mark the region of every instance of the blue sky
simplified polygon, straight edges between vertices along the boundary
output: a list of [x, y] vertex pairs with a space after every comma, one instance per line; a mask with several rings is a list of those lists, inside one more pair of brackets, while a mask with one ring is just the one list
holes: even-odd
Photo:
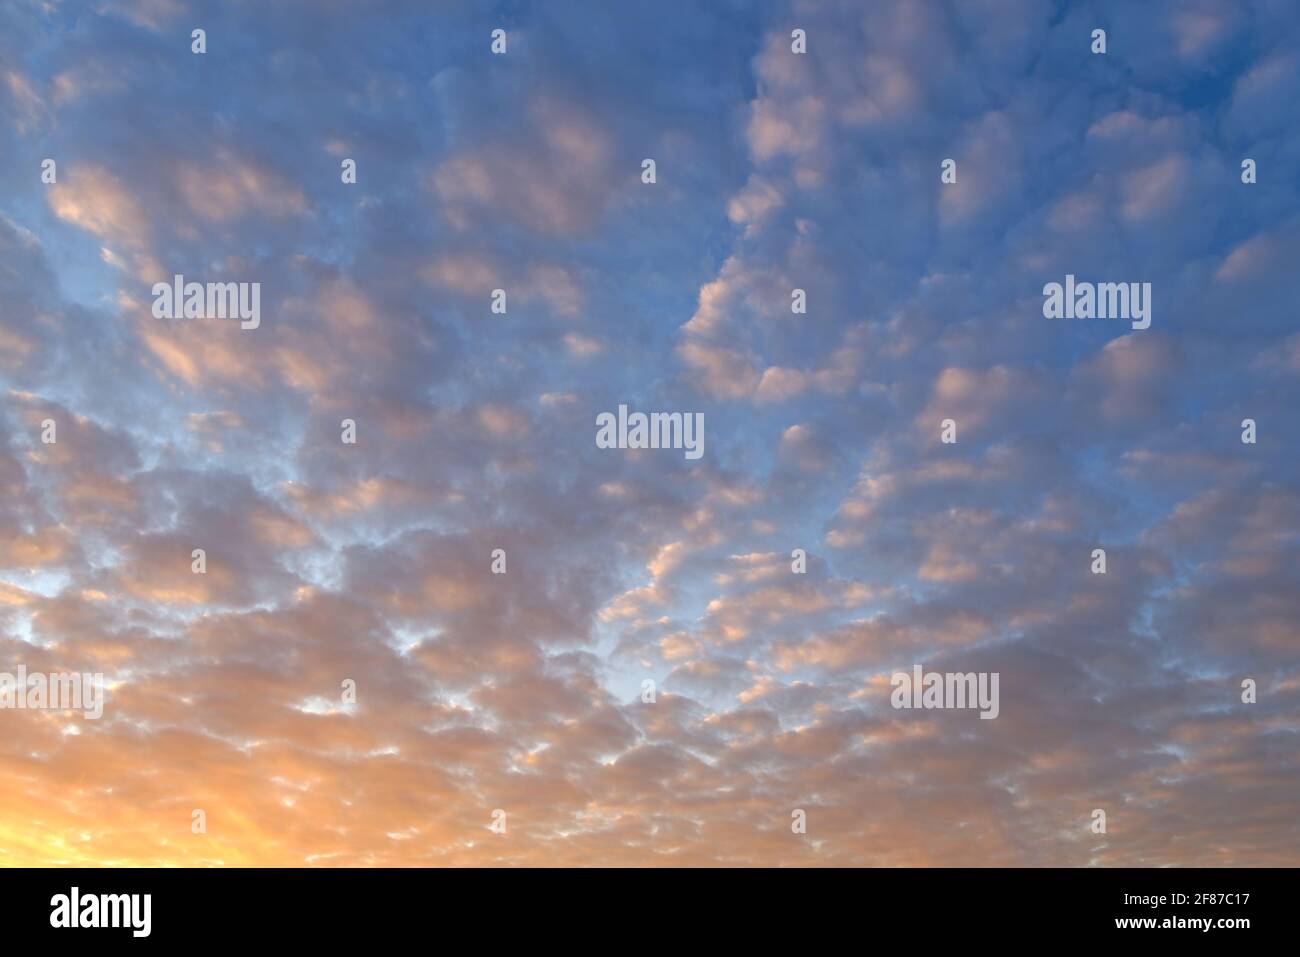
[[[0, 860], [162, 863], [1295, 864], [1296, 856], [1298, 400], [1300, 335], [1295, 329], [1300, 18], [1290, 3], [352, 3], [104, 1], [10, 5], [0, 30], [0, 427], [0, 612], [7, 661], [116, 676], [102, 720], [4, 711], [6, 773], [19, 782], [0, 814]], [[1001, 674], [1000, 716], [891, 709], [889, 677], [913, 666]], [[193, 281], [261, 283], [261, 325], [154, 318], [151, 287], [178, 273]], [[623, 403], [635, 410], [703, 412], [706, 452], [597, 449], [594, 419]], [[1152, 323], [1043, 318], [1044, 284], [1080, 281], [1151, 283]], [[495, 807], [511, 814], [509, 838], [484, 830]], [[357, 703], [330, 709], [345, 678], [357, 682]], [[808, 810], [808, 835], [789, 832], [793, 808]], [[1111, 815], [1107, 835], [1088, 830], [1094, 808]], [[192, 808], [208, 809], [209, 831], [189, 831]], [[206, 549], [209, 572], [192, 574], [191, 549]], [[507, 551], [507, 574], [489, 572], [492, 549]], [[1089, 572], [1096, 547], [1107, 549], [1107, 574]]]

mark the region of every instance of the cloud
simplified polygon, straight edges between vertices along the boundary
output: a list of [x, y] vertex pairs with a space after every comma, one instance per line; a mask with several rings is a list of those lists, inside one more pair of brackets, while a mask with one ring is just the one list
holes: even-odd
[[[69, 24], [58, 10], [6, 8], [0, 19], [0, 169], [8, 186], [0, 228], [0, 669], [102, 670], [111, 684], [104, 716], [5, 711], [0, 759], [15, 770], [0, 802], [0, 862], [15, 865], [1288, 866], [1300, 859], [1295, 829], [1297, 426], [1293, 271], [1298, 199], [1284, 172], [1295, 153], [1293, 15], [1276, 5], [1236, 18], [1214, 3], [1116, 7], [1107, 58], [1087, 53], [1088, 17], [1035, 4], [546, 5], [515, 10], [508, 56], [493, 56], [468, 11], [296, 3], [207, 9], [208, 59], [188, 54], [183, 4], [102, 2]], [[1042, 319], [1041, 288], [1065, 276], [1153, 283], [1153, 326]], [[153, 317], [150, 286], [173, 276], [262, 283], [261, 327]], [[595, 446], [595, 415], [622, 405], [705, 415], [705, 457]], [[891, 708], [891, 674], [914, 667], [1000, 674], [1000, 716]], [[1086, 830], [1096, 806], [1113, 810], [1105, 842]], [[486, 830], [497, 807], [509, 813], [508, 840]], [[808, 839], [789, 832], [792, 808], [808, 811]], [[1245, 155], [1259, 161], [1259, 183], [1239, 183]], [[58, 158], [58, 183], [40, 182], [42, 157]], [[793, 26], [808, 30], [808, 54], [790, 52]], [[188, 831], [193, 808], [207, 810], [207, 833]], [[357, 159], [357, 183], [340, 181], [341, 159]], [[1258, 681], [1258, 703], [1240, 701], [1244, 677]], [[640, 182], [643, 158], [656, 158], [658, 182]], [[241, 69], [212, 72], [234, 50]]]

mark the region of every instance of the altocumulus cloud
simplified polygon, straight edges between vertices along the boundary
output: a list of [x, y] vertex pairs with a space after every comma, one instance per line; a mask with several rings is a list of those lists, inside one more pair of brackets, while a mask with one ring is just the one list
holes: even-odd
[[[106, 675], [104, 715], [0, 710], [0, 860], [9, 864], [1296, 864], [1300, 494], [1293, 269], [1300, 221], [1296, 125], [1277, 121], [1297, 93], [1297, 16], [1283, 6], [1167, 3], [989, 7], [932, 3], [538, 4], [440, 9], [397, 0], [357, 6], [292, 0], [271, 5], [115, 3], [8, 6], [0, 17], [0, 489], [0, 670]], [[1043, 319], [1041, 289], [1064, 277], [1152, 283], [1152, 326]], [[154, 318], [149, 287], [172, 277], [261, 283], [260, 327]], [[597, 449], [592, 422], [617, 407], [701, 413], [709, 439], [698, 461], [652, 449]], [[999, 717], [889, 706], [891, 673], [998, 673]], [[1087, 36], [1106, 22], [1111, 50], [1091, 55]], [[1105, 839], [1086, 827], [1096, 807], [1112, 809]], [[807, 810], [808, 837], [790, 833], [791, 808]], [[508, 836], [486, 830], [497, 807], [509, 812]], [[206, 29], [208, 53], [189, 52], [193, 26]], [[508, 30], [508, 53], [489, 52], [494, 27]], [[1258, 682], [1258, 703], [1241, 703], [1242, 679]]]

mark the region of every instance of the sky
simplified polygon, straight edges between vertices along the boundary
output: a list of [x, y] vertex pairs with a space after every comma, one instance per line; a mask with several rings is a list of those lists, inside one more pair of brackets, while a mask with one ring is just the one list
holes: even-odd
[[[1287, 0], [1116, 3], [982, 2], [439, 3], [321, 0], [18, 0], [0, 14], [0, 672], [104, 674], [104, 713], [0, 708], [0, 865], [342, 866], [1243, 866], [1300, 864], [1300, 338], [1295, 315], [1300, 239], [1300, 11]], [[999, 713], [894, 707], [893, 674], [928, 671], [999, 675]], [[597, 447], [597, 417], [618, 409], [703, 415], [704, 451]], [[157, 316], [155, 282], [259, 283], [261, 323]], [[1150, 284], [1150, 322], [1044, 316], [1044, 286], [1077, 281]]]

